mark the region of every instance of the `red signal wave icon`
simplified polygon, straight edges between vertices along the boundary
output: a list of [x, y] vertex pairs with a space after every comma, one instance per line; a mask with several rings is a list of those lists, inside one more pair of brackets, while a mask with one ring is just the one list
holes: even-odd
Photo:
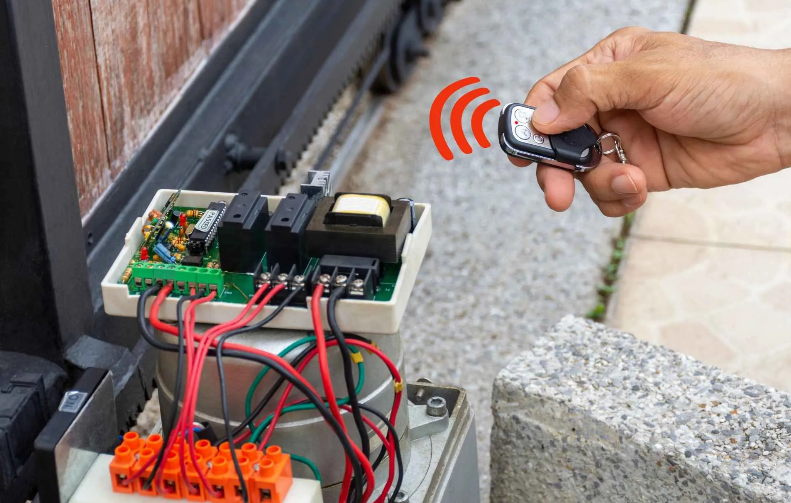
[[[452, 95], [463, 88], [481, 82], [478, 77], [469, 77], [455, 82], [443, 89], [437, 96], [432, 104], [430, 111], [429, 122], [431, 135], [437, 149], [442, 157], [448, 161], [453, 160], [454, 156], [443, 134], [441, 123], [441, 117], [443, 108]], [[461, 96], [457, 102], [452, 107], [450, 119], [451, 130], [454, 140], [464, 154], [472, 154], [472, 148], [464, 134], [462, 120], [464, 111], [474, 100], [490, 93], [488, 88], [476, 88]], [[486, 114], [491, 110], [501, 105], [495, 98], [482, 103], [474, 110], [471, 120], [473, 133], [479, 145], [485, 149], [491, 146], [483, 130], [483, 121]]]

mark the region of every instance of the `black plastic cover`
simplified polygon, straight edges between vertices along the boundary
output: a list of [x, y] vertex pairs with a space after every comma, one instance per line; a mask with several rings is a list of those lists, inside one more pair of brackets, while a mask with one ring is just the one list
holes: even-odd
[[258, 191], [242, 191], [234, 197], [223, 218], [218, 231], [221, 267], [225, 271], [241, 273], [256, 273], [265, 252], [265, 230], [269, 220], [268, 200]]
[[588, 165], [593, 159], [596, 145], [598, 141], [598, 137], [594, 131], [587, 125], [574, 130], [555, 135], [551, 135], [549, 138], [556, 155], [556, 160], [567, 164], [576, 165]]
[[316, 208], [316, 201], [303, 194], [288, 194], [280, 202], [270, 219], [265, 232], [267, 262], [269, 267], [279, 264], [281, 270], [289, 270], [296, 265], [298, 269], [303, 269], [307, 266], [308, 258], [303, 242], [305, 231]]

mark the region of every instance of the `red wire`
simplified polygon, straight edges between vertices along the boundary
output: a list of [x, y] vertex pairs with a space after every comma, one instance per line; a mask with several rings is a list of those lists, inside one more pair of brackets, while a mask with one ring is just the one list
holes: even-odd
[[[275, 426], [285, 407], [301, 402], [299, 401], [293, 402], [289, 404], [285, 403], [293, 387], [290, 383], [282, 395], [279, 403], [273, 415], [273, 418], [268, 427], [266, 435], [259, 445], [259, 449], [263, 450], [273, 435]], [[377, 499], [375, 503], [381, 503], [386, 496], [391, 486], [395, 476], [395, 464], [394, 466], [395, 455], [394, 446], [391, 450], [387, 448], [390, 459], [390, 466], [389, 477], [382, 495]], [[301, 373], [315, 356], [318, 354], [318, 349], [316, 348], [309, 352], [296, 370]], [[363, 416], [363, 420], [373, 429], [376, 431], [377, 435], [382, 435], [378, 429], [367, 417]], [[397, 404], [400, 404], [400, 393], [396, 393], [393, 409], [397, 408]], [[328, 341], [326, 346], [331, 347], [338, 345], [338, 341]], [[391, 417], [396, 419], [396, 414], [391, 411]], [[352, 346], [357, 341], [348, 341]], [[349, 410], [349, 405], [340, 407]], [[383, 444], [388, 444], [384, 439]], [[389, 358], [387, 361], [392, 364]], [[392, 368], [396, 368], [394, 364]]]
[[[319, 360], [319, 368], [322, 382], [329, 408], [333, 415], [339, 422], [345, 433], [347, 432], [345, 423], [342, 418], [340, 410], [336, 402], [336, 399], [329, 370], [326, 341], [320, 311], [320, 304], [324, 290], [324, 285], [318, 283], [314, 289], [311, 301], [311, 311], [316, 338]], [[350, 488], [352, 473], [351, 461], [347, 456], [345, 459], [345, 469], [339, 502], [346, 502]], [[372, 477], [369, 481], [369, 489], [373, 482]], [[363, 500], [367, 499], [365, 494]], [[274, 431], [273, 427], [270, 432]]]
[[[383, 503], [388, 495], [390, 487], [391, 487], [395, 477], [395, 459], [396, 455], [394, 446], [379, 429], [377, 425], [366, 416], [364, 414], [361, 419], [371, 428], [381, 441], [388, 454], [389, 464], [389, 472], [388, 479], [379, 497], [375, 501], [374, 503]], [[347, 405], [340, 407], [349, 412], [352, 412], [351, 406]]]

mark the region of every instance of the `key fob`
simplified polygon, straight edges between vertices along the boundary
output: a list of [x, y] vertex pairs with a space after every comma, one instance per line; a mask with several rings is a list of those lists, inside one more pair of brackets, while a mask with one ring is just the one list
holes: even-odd
[[498, 135], [501, 147], [508, 155], [528, 160], [532, 162], [547, 164], [577, 172], [586, 172], [598, 166], [602, 157], [602, 150], [596, 132], [587, 124], [575, 130], [555, 135], [544, 135], [533, 128], [531, 121], [535, 108], [513, 102], [502, 109], [499, 121]]

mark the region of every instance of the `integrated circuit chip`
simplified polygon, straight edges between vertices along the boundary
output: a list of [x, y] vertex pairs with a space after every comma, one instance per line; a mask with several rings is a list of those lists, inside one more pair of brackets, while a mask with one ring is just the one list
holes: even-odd
[[221, 201], [219, 202], [212, 202], [203, 214], [200, 220], [196, 223], [194, 228], [189, 235], [189, 239], [187, 243], [187, 248], [192, 255], [203, 255], [213, 242], [216, 236], [218, 227], [226, 210], [226, 203]]

